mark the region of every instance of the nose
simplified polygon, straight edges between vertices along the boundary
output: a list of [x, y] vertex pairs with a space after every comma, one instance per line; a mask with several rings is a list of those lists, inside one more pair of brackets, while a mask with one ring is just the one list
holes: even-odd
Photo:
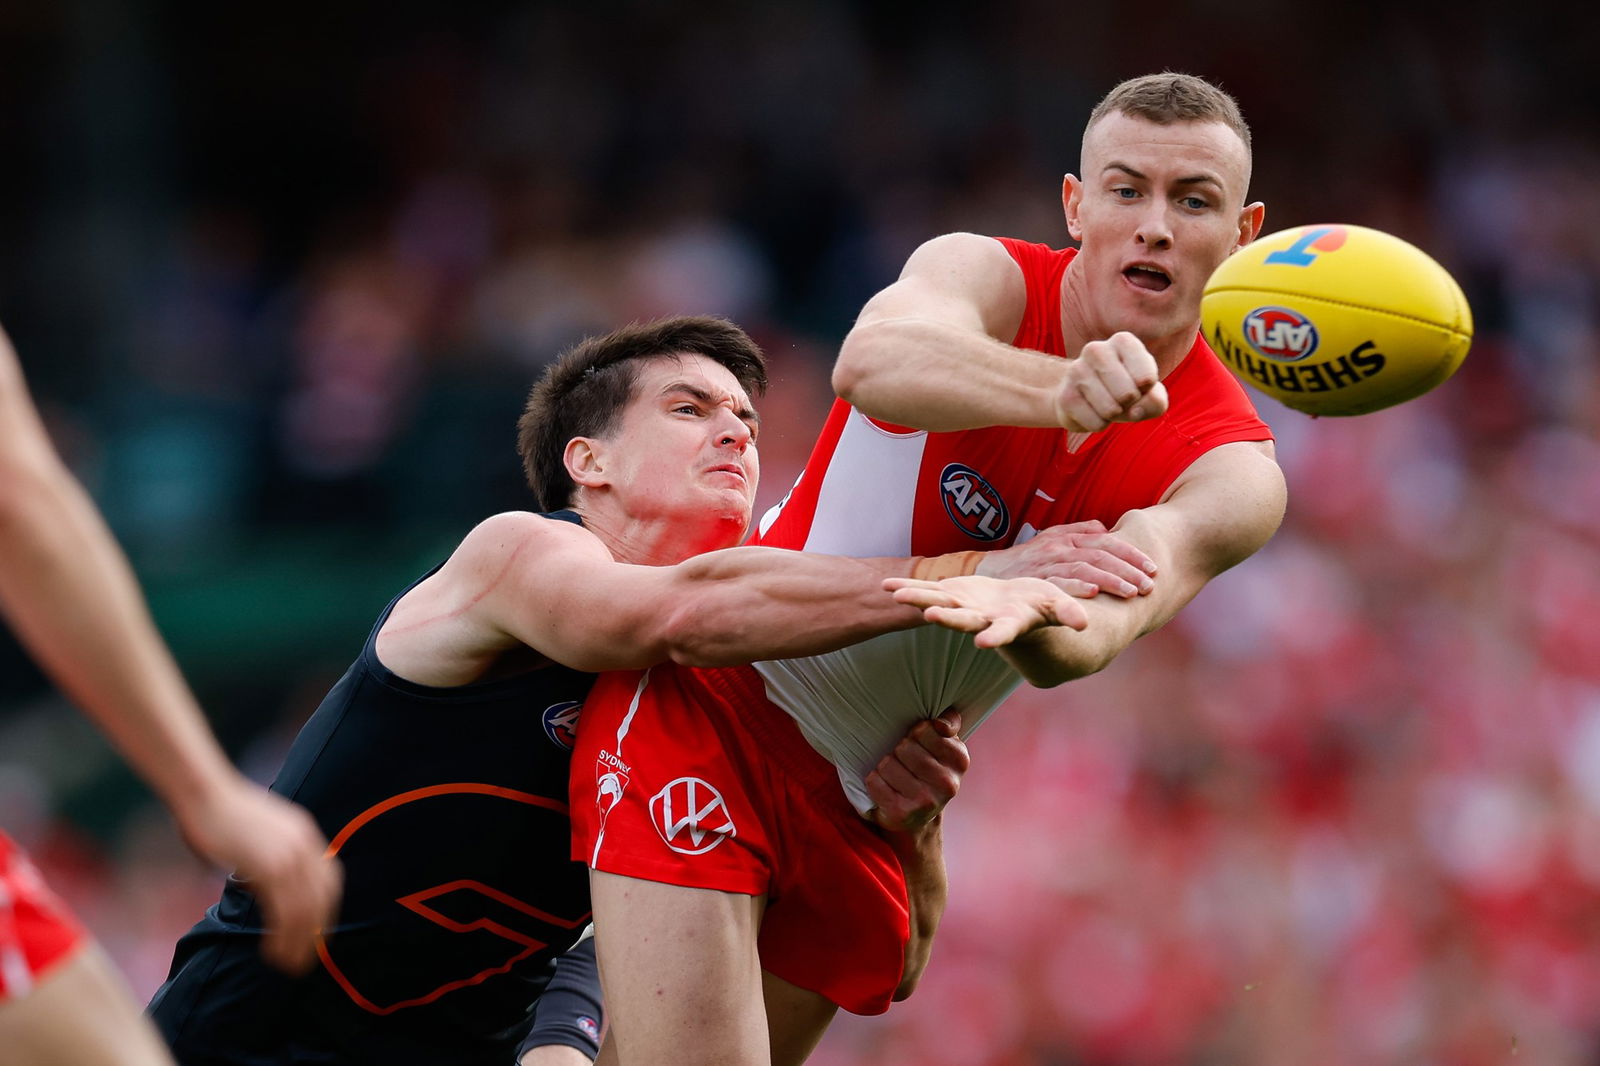
[[750, 426], [742, 419], [724, 408], [718, 426], [717, 443], [719, 447], [731, 447], [741, 452], [751, 443], [752, 435]]
[[1165, 205], [1153, 201], [1150, 206], [1142, 215], [1135, 237], [1138, 244], [1155, 249], [1164, 249], [1170, 247], [1172, 242], [1172, 228]]

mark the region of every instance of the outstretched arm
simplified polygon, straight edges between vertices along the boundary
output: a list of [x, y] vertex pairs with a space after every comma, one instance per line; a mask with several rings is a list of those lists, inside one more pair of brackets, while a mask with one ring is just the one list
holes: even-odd
[[926, 430], [945, 431], [991, 426], [1060, 427], [1072, 431], [1096, 431], [1113, 421], [1136, 421], [1164, 413], [1167, 399], [1153, 358], [1130, 333], [1092, 342], [1070, 360], [1011, 346], [1026, 307], [1026, 286], [1021, 270], [998, 240], [969, 233], [950, 233], [924, 243], [908, 260], [898, 280], [869, 300], [844, 341], [832, 375], [835, 392], [869, 416]]
[[[1088, 623], [1078, 630], [1056, 627], [1029, 632], [1000, 650], [1032, 684], [1047, 688], [1101, 670], [1137, 638], [1164, 625], [1213, 577], [1258, 551], [1282, 522], [1286, 495], [1282, 473], [1273, 458], [1270, 442], [1239, 442], [1218, 447], [1195, 461], [1156, 506], [1128, 512], [1113, 530], [1143, 550], [1157, 565], [1161, 575], [1148, 595], [1130, 598], [1097, 597], [1079, 601]], [[948, 624], [959, 606], [955, 582], [900, 582], [893, 583], [897, 600], [928, 608], [928, 620]]]
[[187, 840], [200, 854], [250, 881], [263, 905], [271, 931], [263, 947], [271, 960], [287, 969], [303, 969], [312, 963], [315, 933], [333, 916], [339, 889], [338, 867], [322, 856], [326, 843], [306, 812], [248, 782], [228, 762], [154, 626], [128, 562], [84, 490], [60, 460], [31, 401], [8, 338], [0, 332], [0, 604], [16, 633], [63, 690], [89, 715], [174, 814]]
[[[440, 571], [402, 600], [379, 636], [379, 655], [403, 676], [450, 684], [479, 675], [473, 657], [487, 661], [519, 643], [571, 668], [592, 671], [638, 668], [669, 660], [692, 665], [722, 665], [817, 654], [923, 622], [920, 610], [897, 603], [882, 590], [885, 577], [910, 575], [927, 562], [919, 559], [856, 559], [750, 546], [709, 552], [673, 566], [638, 566], [616, 562], [600, 540], [579, 526], [514, 511], [488, 519], [471, 532]], [[1008, 641], [1030, 627], [1077, 620], [1075, 601], [1048, 582], [994, 582], [1000, 591], [987, 597], [973, 614], [984, 616], [974, 633], [993, 623]]]

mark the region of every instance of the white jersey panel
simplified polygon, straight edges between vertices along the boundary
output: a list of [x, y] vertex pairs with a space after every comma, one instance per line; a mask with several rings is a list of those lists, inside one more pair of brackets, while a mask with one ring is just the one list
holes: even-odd
[[970, 734], [1021, 682], [1021, 677], [994, 651], [975, 648], [972, 636], [932, 625], [888, 634], [822, 656], [754, 664], [765, 681], [768, 698], [792, 716], [811, 745], [837, 767], [846, 795], [863, 814], [872, 807], [863, 783], [867, 774], [891, 751], [917, 719], [934, 717], [952, 706], [963, 714], [963, 738]]
[[[809, 552], [859, 557], [910, 556], [913, 508], [927, 437], [924, 431], [892, 432], [882, 429], [852, 409], [828, 463], [803, 548]], [[767, 530], [788, 501], [787, 497], [762, 517], [761, 528]]]

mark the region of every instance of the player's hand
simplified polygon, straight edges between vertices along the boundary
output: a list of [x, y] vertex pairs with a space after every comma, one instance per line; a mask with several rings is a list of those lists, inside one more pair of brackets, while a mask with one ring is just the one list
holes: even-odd
[[998, 579], [970, 574], [934, 582], [905, 578], [886, 578], [883, 587], [894, 594], [895, 601], [922, 609], [926, 621], [959, 631], [975, 634], [975, 646], [990, 649], [1004, 646], [1035, 630], [1058, 625], [1082, 631], [1087, 625], [1087, 615], [1079, 602], [1051, 581], [1033, 578]]
[[1109, 530], [1098, 519], [1049, 527], [1026, 542], [1013, 547], [984, 553], [975, 573], [1001, 579], [1027, 576], [1048, 579], [1070, 594], [1089, 599], [1101, 592], [1126, 598], [1147, 594], [1154, 588], [1155, 562], [1136, 546]]
[[971, 764], [966, 743], [959, 738], [960, 713], [951, 708], [937, 718], [919, 720], [865, 779], [866, 789], [875, 806], [868, 817], [880, 827], [895, 831], [913, 831], [928, 825], [957, 793], [963, 776]]
[[314, 963], [317, 933], [334, 921], [342, 888], [342, 873], [337, 861], [326, 856], [327, 842], [309, 814], [302, 808], [240, 777], [213, 797], [196, 800], [178, 814], [184, 839], [197, 854], [235, 875], [262, 905], [267, 931], [261, 949], [268, 962], [289, 973], [304, 973]]
[[1115, 422], [1136, 422], [1159, 416], [1168, 409], [1167, 391], [1160, 381], [1156, 361], [1143, 343], [1130, 332], [1114, 333], [1109, 339], [1087, 343], [1076, 358], [1067, 362], [1065, 378], [1054, 400], [1057, 421], [1067, 432], [1096, 432]]

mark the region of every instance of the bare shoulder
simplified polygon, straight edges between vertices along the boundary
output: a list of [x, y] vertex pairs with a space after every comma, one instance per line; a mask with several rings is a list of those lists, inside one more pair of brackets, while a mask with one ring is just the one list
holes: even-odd
[[505, 560], [531, 552], [538, 555], [550, 552], [569, 553], [609, 558], [609, 554], [599, 539], [581, 525], [526, 511], [501, 512], [483, 520], [465, 537], [453, 555], [451, 562], [477, 562]]
[[932, 238], [920, 245], [908, 259], [902, 273], [902, 277], [913, 275], [964, 287], [986, 282], [1001, 283], [1010, 278], [1020, 283], [1022, 279], [1021, 269], [1000, 241], [992, 237], [966, 232], [951, 232]]
[[1021, 269], [997, 239], [961, 231], [937, 236], [919, 246], [907, 260], [897, 281], [872, 299], [863, 310], [859, 323], [906, 317], [925, 317], [978, 328], [996, 338], [1009, 341], [1014, 335], [1026, 306], [1026, 284]]
[[553, 520], [531, 512], [504, 512], [483, 520], [467, 534], [437, 573], [414, 589], [398, 607], [414, 606], [405, 601], [463, 604], [479, 602], [487, 590], [513, 588], [524, 584], [523, 577], [537, 573], [547, 575], [569, 573], [586, 559], [607, 560], [611, 557], [597, 537], [575, 523]]
[[468, 533], [439, 570], [408, 591], [396, 604], [379, 633], [377, 650], [380, 660], [394, 673], [418, 683], [442, 686], [463, 684], [478, 679], [486, 663], [521, 643], [542, 652], [537, 644], [518, 635], [511, 622], [520, 611], [537, 610], [547, 597], [556, 596], [560, 578], [581, 576], [587, 561], [606, 562], [611, 557], [597, 537], [577, 524], [550, 519], [530, 512], [505, 512], [484, 520]]

